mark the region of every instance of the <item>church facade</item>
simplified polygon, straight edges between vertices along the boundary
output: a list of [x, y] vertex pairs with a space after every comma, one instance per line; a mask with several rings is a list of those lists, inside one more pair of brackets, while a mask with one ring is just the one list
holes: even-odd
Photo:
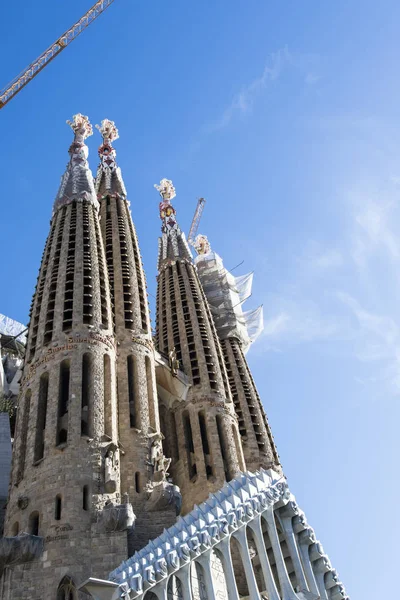
[[69, 150], [70, 159], [56, 198], [31, 307], [25, 359], [21, 381], [4, 536], [0, 541], [0, 600], [49, 600], [167, 598], [302, 600], [340, 600], [348, 596], [286, 485], [275, 444], [245, 356], [246, 339], [240, 326], [227, 327], [219, 315], [209, 268], [210, 249], [202, 247], [195, 262], [171, 202], [176, 194], [171, 181], [163, 179], [158, 187], [162, 230], [159, 242], [156, 335], [152, 335], [144, 270], [127, 194], [113, 144], [119, 134], [113, 122], [105, 119], [98, 128], [103, 140], [99, 149], [100, 162], [95, 179], [90, 171], [85, 140], [93, 132], [88, 118], [78, 113], [69, 123], [75, 135]]

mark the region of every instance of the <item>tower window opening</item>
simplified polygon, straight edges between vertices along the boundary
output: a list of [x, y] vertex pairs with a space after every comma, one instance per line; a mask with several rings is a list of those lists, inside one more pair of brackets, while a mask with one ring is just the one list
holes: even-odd
[[208, 479], [212, 477], [213, 473], [208, 439], [207, 432], [207, 426], [206, 422], [205, 413], [201, 411], [198, 416], [203, 450], [204, 460], [207, 478]]
[[138, 417], [136, 407], [136, 395], [137, 375], [136, 360], [137, 360], [134, 356], [130, 355], [127, 358], [128, 387], [129, 414], [130, 422], [130, 427], [133, 428], [138, 426]]
[[229, 481], [230, 479], [227, 464], [227, 456], [225, 438], [223, 430], [222, 418], [220, 414], [216, 415], [216, 420], [218, 436], [221, 450], [221, 454], [223, 462], [226, 480]]
[[108, 306], [107, 297], [105, 268], [104, 253], [101, 241], [101, 235], [99, 223], [97, 217], [95, 220], [95, 231], [96, 243], [97, 255], [99, 274], [100, 285], [101, 307], [102, 323], [103, 327], [107, 329], [109, 325], [109, 321]]
[[61, 361], [59, 375], [59, 387], [58, 410], [57, 435], [56, 444], [57, 445], [63, 444], [67, 442], [68, 428], [68, 411], [69, 399], [70, 377], [70, 364], [68, 360]]
[[66, 274], [64, 294], [63, 328], [63, 332], [71, 329], [73, 320], [73, 300], [74, 282], [75, 260], [76, 234], [77, 210], [77, 205], [75, 200], [71, 205], [71, 210], [67, 257], [66, 266]]
[[146, 356], [145, 359], [146, 374], [147, 386], [148, 406], [149, 414], [150, 426], [154, 429], [156, 429], [155, 414], [154, 390], [152, 373], [151, 362], [149, 356]]
[[18, 467], [16, 479], [17, 484], [23, 479], [24, 475], [26, 456], [27, 437], [29, 421], [30, 405], [32, 392], [29, 388], [25, 395], [25, 400], [23, 408], [23, 413], [22, 420], [20, 426], [19, 433], [20, 437], [18, 459]]
[[36, 425], [34, 455], [34, 462], [41, 460], [44, 455], [44, 437], [46, 425], [46, 420], [48, 396], [49, 377], [48, 373], [44, 373], [40, 378]]
[[29, 518], [29, 533], [32, 535], [38, 536], [39, 534], [39, 514], [37, 511], [33, 511], [35, 512], [32, 512]]
[[84, 485], [83, 487], [82, 494], [82, 507], [84, 511], [88, 511], [89, 509], [89, 487], [88, 485]]
[[187, 453], [188, 468], [189, 476], [191, 480], [195, 478], [197, 474], [197, 468], [195, 460], [194, 447], [190, 417], [189, 412], [185, 411], [182, 416], [183, 420], [183, 424], [185, 440], [185, 445]]
[[110, 356], [106, 353], [103, 358], [103, 374], [104, 396], [104, 432], [107, 437], [112, 438], [112, 405], [111, 382], [111, 365]]
[[81, 435], [90, 436], [91, 432], [92, 392], [92, 358], [90, 353], [84, 353], [82, 360], [82, 373], [81, 396]]
[[59, 521], [61, 519], [62, 507], [62, 500], [61, 495], [57, 495], [55, 499], [55, 517], [54, 515], [55, 520]]
[[136, 493], [141, 493], [141, 476], [140, 472], [136, 472], [135, 475], [135, 487]]
[[[45, 250], [43, 254], [43, 261], [38, 281], [31, 305], [29, 316], [33, 316], [31, 333], [30, 338], [30, 344], [29, 357], [28, 362], [32, 359], [35, 353], [39, 320], [42, 303], [44, 289], [48, 268], [51, 250], [52, 248], [54, 235], [58, 218], [62, 219], [62, 215], [65, 214], [65, 206], [57, 214], [52, 221], [51, 227], [51, 231], [47, 240]], [[35, 305], [35, 313], [32, 312]]]
[[127, 204], [124, 201], [123, 206], [125, 214], [126, 220], [128, 224], [131, 242], [133, 251], [135, 268], [136, 272], [137, 286], [139, 296], [141, 323], [143, 331], [148, 332], [148, 324], [147, 311], [148, 307], [147, 302], [147, 298], [145, 298], [145, 294], [146, 282], [145, 275], [143, 271], [137, 238], [135, 230], [129, 211]]

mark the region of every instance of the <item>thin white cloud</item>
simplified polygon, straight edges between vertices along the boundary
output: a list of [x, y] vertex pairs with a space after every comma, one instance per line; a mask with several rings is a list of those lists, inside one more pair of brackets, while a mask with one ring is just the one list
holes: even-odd
[[269, 58], [261, 75], [245, 86], [241, 90], [232, 100], [228, 107], [224, 111], [220, 118], [205, 128], [208, 133], [224, 128], [229, 124], [236, 114], [242, 114], [246, 113], [250, 110], [257, 95], [271, 82], [276, 81], [284, 69], [291, 61], [291, 56], [287, 46], [272, 54]]
[[235, 95], [230, 103], [225, 109], [220, 117], [212, 123], [205, 126], [204, 131], [210, 133], [227, 127], [237, 115], [243, 115], [250, 112], [256, 99], [261, 93], [265, 89], [279, 78], [289, 66], [304, 74], [304, 83], [310, 86], [315, 84], [319, 81], [320, 77], [314, 70], [310, 70], [310, 66], [314, 67], [316, 62], [316, 56], [312, 55], [292, 55], [287, 46], [271, 54], [268, 59], [262, 73], [252, 81], [246, 85]]

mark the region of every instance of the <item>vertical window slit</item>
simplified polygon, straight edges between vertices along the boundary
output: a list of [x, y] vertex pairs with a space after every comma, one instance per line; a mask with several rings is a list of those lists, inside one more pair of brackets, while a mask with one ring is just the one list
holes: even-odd
[[223, 429], [222, 419], [221, 415], [216, 415], [216, 419], [217, 429], [222, 458], [224, 467], [226, 481], [230, 480], [227, 463], [227, 454], [224, 434]]
[[88, 511], [89, 509], [89, 487], [88, 485], [84, 485], [83, 487], [82, 494], [82, 507], [84, 511]]
[[136, 360], [134, 356], [130, 355], [127, 358], [128, 389], [129, 413], [130, 423], [130, 427], [137, 427], [137, 423], [138, 421], [137, 417], [136, 402]]
[[32, 512], [29, 518], [29, 533], [32, 535], [38, 536], [39, 534], [39, 514], [37, 511], [33, 511], [35, 512]]
[[81, 435], [91, 436], [92, 422], [91, 424], [92, 416], [92, 388], [93, 384], [92, 361], [92, 357], [89, 353], [85, 353], [82, 358], [82, 372], [81, 395]]
[[185, 444], [187, 455], [188, 466], [189, 478], [192, 479], [197, 475], [197, 468], [195, 460], [194, 447], [190, 417], [189, 412], [185, 411], [182, 416], [183, 420], [184, 433], [185, 439]]
[[154, 390], [151, 363], [149, 356], [145, 356], [145, 361], [147, 386], [148, 405], [150, 426], [154, 429], [156, 429], [155, 414], [155, 407]]
[[109, 354], [105, 354], [103, 358], [104, 396], [104, 432], [107, 437], [112, 438], [112, 406], [111, 383], [111, 362]]
[[213, 474], [212, 464], [210, 452], [207, 431], [207, 426], [206, 421], [205, 414], [202, 410], [198, 416], [199, 420], [199, 424], [203, 451], [205, 467], [206, 471], [207, 479], [212, 478]]
[[70, 366], [69, 361], [61, 361], [59, 373], [59, 383], [58, 406], [57, 430], [56, 445], [67, 443], [68, 431], [68, 412], [69, 398], [70, 376]]
[[49, 376], [47, 372], [40, 377], [36, 425], [34, 455], [34, 462], [41, 460], [44, 455], [44, 441], [46, 424], [46, 420], [48, 397]]
[[55, 515], [54, 517], [56, 521], [61, 520], [62, 506], [62, 500], [61, 495], [57, 495], [55, 499]]
[[19, 431], [20, 439], [20, 443], [18, 461], [18, 468], [16, 480], [17, 485], [23, 478], [24, 474], [26, 458], [27, 435], [29, 423], [29, 417], [31, 397], [32, 394], [30, 389], [25, 393], [25, 398], [23, 410], [23, 417], [21, 423], [21, 427]]

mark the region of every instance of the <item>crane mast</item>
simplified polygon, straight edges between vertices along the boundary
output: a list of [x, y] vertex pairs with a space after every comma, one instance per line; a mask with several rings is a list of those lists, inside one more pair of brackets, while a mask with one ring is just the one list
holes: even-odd
[[62, 35], [44, 52], [19, 75], [4, 88], [0, 92], [0, 110], [20, 91], [48, 64], [68, 45], [75, 39], [101, 14], [115, 1], [113, 0], [98, 0], [75, 24]]
[[199, 198], [193, 219], [191, 225], [188, 236], [188, 241], [193, 247], [194, 240], [196, 236], [204, 207], [206, 200], [203, 198]]

